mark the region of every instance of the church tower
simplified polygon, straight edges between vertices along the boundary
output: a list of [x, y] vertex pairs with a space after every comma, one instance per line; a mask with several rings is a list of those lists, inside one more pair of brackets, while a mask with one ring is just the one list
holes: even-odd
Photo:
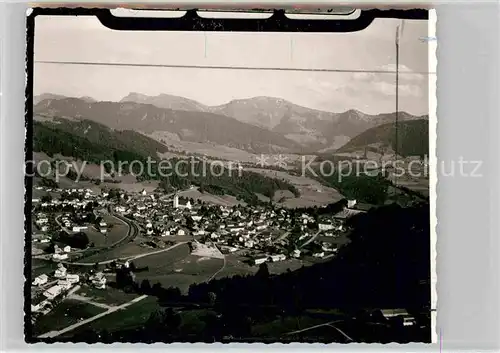
[[179, 208], [179, 197], [177, 193], [174, 195], [173, 202], [173, 207], [175, 208]]

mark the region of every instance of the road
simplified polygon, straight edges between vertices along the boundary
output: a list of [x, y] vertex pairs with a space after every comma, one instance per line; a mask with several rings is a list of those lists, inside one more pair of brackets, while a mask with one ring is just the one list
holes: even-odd
[[[223, 266], [218, 270], [206, 281], [207, 283], [214, 279], [217, 275], [225, 269], [226, 265], [226, 257], [223, 253]], [[214, 246], [220, 251], [215, 244]]]
[[[129, 220], [124, 217], [114, 214], [110, 215], [112, 216], [128, 225], [128, 229], [127, 233], [124, 237], [112, 244], [108, 246], [100, 248], [93, 248], [74, 251], [72, 253], [90, 252], [91, 252], [93, 256], [95, 251], [101, 252], [99, 251], [104, 251], [109, 250], [119, 245], [123, 242], [128, 239], [133, 239], [139, 232], [138, 226], [133, 221]], [[70, 264], [80, 265], [84, 263], [82, 263], [67, 261], [63, 261], [60, 263], [72, 265]]]
[[277, 242], [287, 238], [290, 233], [291, 232], [287, 231], [279, 237], [272, 241], [272, 245], [273, 244]]
[[304, 247], [315, 240], [321, 232], [322, 231], [319, 231], [317, 232], [301, 246], [299, 247], [302, 248]]
[[[108, 246], [100, 248], [87, 249], [75, 250], [71, 253], [84, 253], [88, 251], [102, 250], [103, 251], [111, 249], [116, 246], [128, 239], [133, 239], [139, 232], [139, 228], [135, 222], [120, 215], [113, 213], [107, 213], [113, 217], [128, 225], [129, 229], [126, 236], [114, 243]], [[193, 187], [193, 188], [172, 193], [165, 195], [163, 195], [160, 199], [164, 200], [174, 196], [177, 192], [178, 195], [194, 190], [198, 190], [198, 187]], [[58, 219], [63, 216], [61, 214], [55, 218], [56, 223], [68, 234], [74, 234], [65, 227]], [[33, 255], [33, 258], [50, 260], [52, 258], [52, 254]], [[74, 264], [79, 265], [79, 263], [74, 263], [67, 261], [61, 263], [64, 264]], [[98, 216], [98, 211], [93, 209], [94, 215]]]
[[73, 294], [67, 294], [69, 295], [65, 298], [75, 300], [87, 303], [107, 310], [113, 307], [113, 306], [105, 304], [92, 301], [92, 298], [87, 297], [72, 293]]
[[336, 320], [334, 321], [333, 321], [318, 325], [316, 325], [303, 329], [287, 333], [286, 335], [291, 335], [300, 333], [314, 329], [321, 327], [328, 326], [336, 330], [349, 341], [351, 342], [354, 340], [350, 337], [344, 332], [335, 326], [333, 325], [336, 323], [342, 322], [345, 320]]
[[125, 308], [146, 298], [148, 295], [143, 295], [130, 301], [119, 306], [110, 308], [106, 311], [102, 313], [96, 315], [90, 318], [81, 321], [75, 324], [69, 326], [61, 330], [57, 331], [52, 331], [41, 335], [39, 338], [52, 338], [73, 330], [81, 326], [89, 323], [96, 320], [108, 315], [116, 311], [125, 309]]

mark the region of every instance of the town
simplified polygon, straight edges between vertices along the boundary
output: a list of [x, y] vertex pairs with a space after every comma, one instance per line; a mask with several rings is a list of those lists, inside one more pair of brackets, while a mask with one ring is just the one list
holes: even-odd
[[[70, 298], [80, 297], [77, 291], [86, 288], [103, 291], [112, 290], [105, 284], [113, 279], [114, 274], [110, 269], [110, 264], [128, 267], [130, 262], [139, 262], [147, 257], [168, 262], [169, 250], [175, 247], [186, 246], [189, 250], [189, 255], [205, 259], [224, 260], [206, 280], [214, 279], [216, 275], [232, 275], [226, 271], [232, 265], [254, 273], [262, 263], [268, 263], [276, 273], [316, 263], [334, 257], [339, 248], [347, 243], [349, 228], [346, 223], [349, 218], [368, 210], [373, 206], [343, 199], [337, 212], [327, 212], [323, 215], [318, 208], [304, 209], [278, 208], [271, 204], [260, 206], [225, 206], [206, 203], [183, 197], [183, 190], [168, 194], [158, 189], [151, 192], [128, 192], [118, 189], [111, 189], [101, 192], [91, 189], [65, 189], [36, 186], [35, 191], [43, 197], [32, 199], [33, 213], [32, 261], [45, 265], [33, 266], [32, 307], [33, 321], [54, 309], [65, 297]], [[134, 247], [133, 254], [127, 250], [132, 243]]]

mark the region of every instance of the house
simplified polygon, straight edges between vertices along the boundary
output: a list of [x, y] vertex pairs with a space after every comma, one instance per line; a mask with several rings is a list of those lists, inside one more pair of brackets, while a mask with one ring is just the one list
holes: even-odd
[[254, 245], [254, 241], [250, 240], [249, 240], [245, 242], [244, 245], [244, 246], [248, 248], [252, 248]]
[[318, 229], [321, 231], [326, 231], [334, 229], [336, 227], [333, 224], [329, 223], [318, 223]]
[[67, 273], [67, 269], [61, 264], [60, 265], [56, 270], [54, 274], [55, 279], [56, 278], [60, 278], [61, 279], [66, 277]]
[[252, 263], [255, 265], [258, 265], [263, 263], [267, 261], [269, 256], [261, 255], [252, 259]]
[[126, 207], [122, 206], [117, 206], [116, 208], [115, 206], [115, 211], [118, 212], [122, 213], [125, 212], [126, 212]]
[[43, 301], [35, 305], [31, 304], [31, 308], [32, 312], [37, 312], [43, 309], [49, 305], [51, 303], [47, 300], [43, 300]]
[[71, 252], [71, 247], [69, 246], [65, 246], [63, 249], [64, 252], [67, 253]]
[[58, 285], [56, 285], [46, 290], [43, 294], [45, 297], [51, 300], [55, 298], [61, 294], [64, 288]]
[[385, 318], [387, 319], [398, 316], [409, 316], [409, 315], [406, 309], [381, 309], [380, 311], [384, 317]]
[[99, 272], [90, 278], [93, 286], [98, 289], [105, 289], [106, 287], [106, 278], [102, 272]]
[[103, 221], [102, 220], [99, 224], [99, 228], [100, 227], [102, 228], [107, 227], [107, 223]]
[[315, 253], [314, 252], [313, 257], [319, 258], [323, 258], [325, 256], [324, 252], [317, 252], [319, 253]]
[[185, 234], [185, 231], [183, 229], [179, 229], [177, 235], [182, 236], [186, 235]]
[[176, 194], [173, 199], [173, 206], [175, 209], [179, 209], [182, 208], [191, 210], [192, 206], [190, 202], [191, 201], [183, 201], [179, 200], [179, 196]]
[[286, 259], [286, 256], [283, 254], [278, 254], [276, 255], [271, 255], [269, 259], [273, 262], [275, 262], [282, 261]]
[[82, 230], [86, 230], [89, 228], [86, 226], [73, 226], [72, 228], [72, 232], [81, 232]]
[[107, 229], [105, 228], [101, 228], [100, 231], [100, 233], [105, 234], [107, 233]]
[[66, 280], [58, 280], [56, 284], [62, 288], [62, 290], [68, 290], [72, 287], [72, 283]]
[[347, 208], [353, 208], [356, 204], [358, 202], [354, 199], [352, 200], [348, 200], [347, 203]]
[[301, 251], [297, 249], [295, 249], [292, 254], [293, 257], [295, 258], [299, 258], [301, 254]]
[[79, 275], [75, 274], [67, 274], [66, 279], [69, 283], [74, 284], [79, 282]]
[[54, 253], [56, 254], [53, 254], [52, 258], [57, 261], [65, 260], [68, 259], [68, 255], [66, 254]]
[[237, 247], [225, 246], [221, 246], [221, 252], [224, 253], [232, 253], [238, 250], [238, 248]]
[[142, 197], [143, 196], [146, 196], [147, 194], [146, 190], [144, 188], [141, 192]]
[[43, 274], [35, 278], [32, 284], [33, 285], [35, 286], [38, 285], [40, 286], [46, 284], [48, 280], [48, 276], [45, 274]]
[[383, 309], [381, 310], [376, 310], [372, 312], [372, 316], [377, 316], [381, 317], [386, 320], [400, 320], [400, 324], [404, 326], [412, 326], [416, 324], [416, 320], [413, 316], [409, 315], [408, 311], [404, 309]]

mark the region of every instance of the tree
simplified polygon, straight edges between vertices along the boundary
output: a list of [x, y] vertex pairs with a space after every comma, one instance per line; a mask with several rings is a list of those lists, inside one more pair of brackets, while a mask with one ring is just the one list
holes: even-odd
[[267, 263], [263, 262], [259, 267], [259, 269], [256, 274], [256, 277], [265, 278], [269, 278], [270, 275]]
[[153, 295], [159, 297], [162, 295], [164, 288], [163, 288], [161, 283], [157, 282], [151, 288], [151, 295]]
[[171, 301], [178, 301], [182, 296], [182, 294], [179, 288], [175, 287], [169, 287], [169, 288], [165, 290], [165, 299]]
[[182, 321], [180, 316], [178, 313], [174, 312], [172, 308], [169, 308], [164, 311], [157, 310], [151, 314], [145, 324], [145, 327], [148, 333], [149, 333], [156, 339], [162, 339], [166, 335], [176, 333]]
[[151, 284], [150, 284], [149, 280], [145, 279], [141, 282], [141, 284], [140, 289], [143, 294], [150, 294], [152, 290]]
[[164, 314], [164, 323], [166, 327], [169, 332], [176, 332], [178, 329], [182, 321], [181, 317], [178, 313], [174, 312], [172, 308], [167, 308]]
[[40, 200], [41, 200], [42, 203], [50, 203], [52, 200], [52, 196], [49, 194], [42, 196]]
[[190, 229], [193, 229], [194, 225], [194, 223], [193, 219], [189, 216], [187, 217], [186, 218], [186, 227]]
[[208, 301], [211, 306], [215, 305], [216, 299], [217, 298], [215, 293], [213, 292], [208, 292]]

